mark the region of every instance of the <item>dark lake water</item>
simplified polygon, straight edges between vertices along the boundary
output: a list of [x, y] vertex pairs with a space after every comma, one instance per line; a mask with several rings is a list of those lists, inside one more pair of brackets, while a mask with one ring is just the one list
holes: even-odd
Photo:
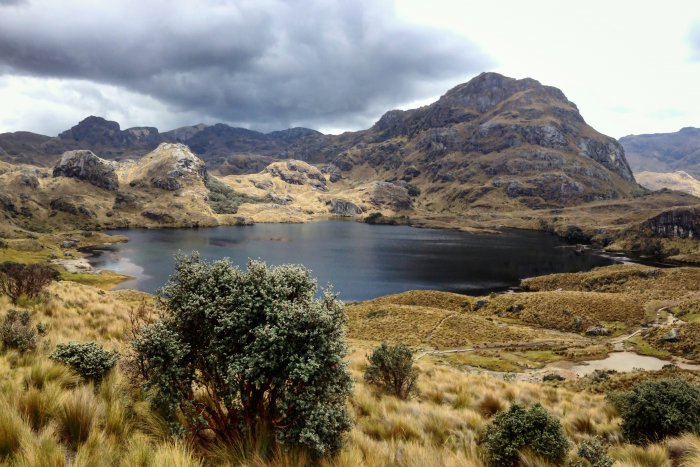
[[244, 269], [249, 258], [262, 259], [271, 264], [301, 263], [310, 269], [321, 287], [331, 283], [342, 299], [347, 301], [362, 300], [413, 289], [431, 289], [470, 294], [482, 294], [506, 289], [519, 284], [520, 279], [549, 273], [581, 271], [613, 263], [612, 259], [587, 252], [580, 256], [554, 236], [540, 232], [511, 230], [498, 234], [469, 234], [457, 231], [393, 226], [370, 225], [351, 221], [326, 221], [306, 224], [263, 224], [196, 229], [131, 230], [107, 232], [128, 235], [129, 242], [96, 251], [90, 260], [94, 267], [118, 272], [135, 278], [121, 284], [118, 288], [134, 288], [153, 293], [167, 281], [173, 267], [173, 256], [179, 251], [186, 253], [198, 250], [203, 258], [211, 260], [227, 257]]

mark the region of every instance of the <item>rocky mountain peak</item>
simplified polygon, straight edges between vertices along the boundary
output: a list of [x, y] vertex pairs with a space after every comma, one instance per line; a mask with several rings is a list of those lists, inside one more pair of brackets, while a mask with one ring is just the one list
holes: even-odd
[[516, 94], [526, 91], [547, 96], [549, 98], [561, 101], [567, 104], [571, 104], [560, 89], [548, 86], [544, 86], [534, 79], [528, 78], [518, 80], [491, 72], [487, 72], [479, 75], [466, 83], [457, 86], [449, 90], [436, 104], [437, 106], [448, 104], [452, 106], [458, 105], [464, 108], [472, 109], [480, 113], [485, 113]]
[[117, 190], [119, 185], [116, 170], [116, 164], [110, 161], [107, 161], [95, 155], [92, 151], [86, 150], [65, 151], [60, 160], [53, 170], [53, 177], [68, 177], [86, 181], [91, 184], [109, 190]]
[[59, 134], [59, 138], [66, 140], [84, 141], [90, 144], [108, 144], [112, 143], [114, 139], [121, 131], [119, 123], [113, 121], [109, 121], [101, 117], [95, 116], [89, 116], [81, 121], [70, 129]]
[[135, 175], [132, 185], [148, 185], [170, 191], [177, 190], [192, 182], [202, 182], [207, 180], [208, 174], [204, 162], [192, 152], [186, 145], [178, 143], [161, 143], [156, 149], [139, 160], [132, 171]]

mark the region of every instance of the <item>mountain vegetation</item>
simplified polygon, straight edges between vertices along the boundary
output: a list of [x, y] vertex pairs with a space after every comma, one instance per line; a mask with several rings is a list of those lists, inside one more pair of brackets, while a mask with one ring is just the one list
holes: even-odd
[[[494, 373], [479, 371], [448, 354], [438, 354], [430, 344], [411, 344], [416, 389], [407, 400], [379, 392], [364, 378], [372, 364], [368, 359], [380, 342], [375, 338], [350, 338], [336, 343], [349, 348], [345, 360], [352, 391], [348, 394], [347, 414], [352, 425], [334, 454], [316, 458], [313, 450], [292, 448], [292, 438], [281, 438], [264, 431], [218, 443], [210, 430], [173, 432], [173, 427], [191, 426], [180, 408], [176, 420], [165, 418], [153, 391], [134, 382], [130, 365], [106, 366], [100, 384], [80, 376], [79, 367], [49, 357], [70, 342], [96, 343], [85, 356], [100, 348], [117, 350], [127, 361], [138, 322], [147, 327], [140, 335], [164, 336], [160, 330], [186, 328], [187, 317], [201, 322], [205, 314], [234, 327], [220, 335], [222, 345], [217, 347], [216, 327], [195, 337], [212, 360], [191, 359], [192, 364], [207, 368], [219, 361], [211, 351], [244, 345], [256, 345], [250, 338], [258, 335], [266, 342], [297, 335], [283, 331], [286, 313], [300, 313], [321, 319], [327, 312], [317, 308], [315, 296], [274, 295], [274, 290], [292, 292], [280, 280], [299, 269], [229, 271], [224, 263], [209, 265], [191, 259], [182, 264], [160, 305], [158, 298], [136, 291], [107, 291], [69, 281], [52, 282], [36, 299], [22, 303], [29, 318], [27, 325], [36, 329], [36, 347], [23, 351], [5, 344], [0, 353], [1, 380], [0, 391], [0, 455], [5, 465], [181, 466], [256, 465], [380, 465], [407, 464], [471, 466], [504, 465], [502, 456], [519, 465], [669, 465], [695, 465], [700, 459], [700, 439], [691, 424], [671, 423], [679, 429], [640, 445], [628, 443], [626, 427], [634, 422], [640, 400], [662, 404], [665, 396], [648, 381], [692, 397], [697, 391], [700, 378], [696, 372], [670, 367], [657, 372], [603, 373], [580, 378], [543, 382], [541, 373], [534, 379], [527, 368]], [[532, 279], [532, 287], [602, 290], [611, 295], [648, 291], [645, 300], [662, 300], [656, 306], [694, 293], [684, 288], [692, 279], [665, 277], [634, 266], [613, 266], [588, 273], [555, 275]], [[436, 292], [417, 291], [376, 300], [377, 305], [441, 309], [446, 313], [491, 318], [497, 325], [511, 322], [509, 315], [481, 314], [481, 303], [495, 297], [469, 297]], [[281, 360], [234, 353], [224, 355], [229, 363], [240, 362], [260, 378], [277, 373], [268, 365]], [[315, 356], [324, 346], [309, 346], [307, 337], [298, 340], [298, 346], [266, 346], [264, 352]], [[555, 358], [555, 352], [527, 350], [512, 343], [493, 359], [506, 360], [519, 353], [532, 361]], [[240, 291], [270, 291], [269, 302], [251, 299], [230, 307], [226, 283]], [[214, 410], [217, 395], [203, 390], [191, 394], [209, 410]], [[547, 345], [532, 339], [545, 328], [526, 324], [533, 331], [521, 339], [530, 346]], [[6, 296], [0, 297], [0, 316], [9, 315], [14, 308]], [[210, 295], [200, 309], [193, 292], [198, 285]], [[586, 337], [583, 330], [577, 338], [591, 339], [604, 347], [609, 336]], [[348, 319], [348, 335], [357, 335], [358, 320]], [[624, 410], [607, 394], [624, 394]], [[381, 307], [365, 317], [369, 321], [381, 318]], [[317, 370], [325, 372], [346, 366], [319, 365]], [[564, 344], [569, 337], [551, 331], [550, 340], [559, 337]], [[259, 323], [246, 331], [235, 322]], [[476, 336], [483, 321], [467, 328]], [[316, 327], [304, 326], [298, 330], [305, 336]], [[168, 311], [162, 318], [156, 313], [163, 304]], [[181, 367], [167, 365], [171, 377]], [[311, 308], [291, 304], [300, 299]], [[665, 292], [666, 285], [676, 283], [676, 288]], [[298, 284], [308, 284], [303, 273]], [[684, 416], [676, 410], [668, 417]], [[677, 306], [687, 307], [681, 298]], [[475, 353], [465, 350], [457, 356]], [[168, 325], [169, 316], [178, 316]]]

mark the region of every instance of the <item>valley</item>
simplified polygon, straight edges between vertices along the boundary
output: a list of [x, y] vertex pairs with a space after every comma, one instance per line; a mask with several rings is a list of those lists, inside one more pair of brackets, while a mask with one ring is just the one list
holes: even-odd
[[[189, 126], [162, 133], [152, 126], [123, 129], [115, 122], [92, 116], [54, 138], [21, 132], [0, 134], [0, 264], [19, 272], [25, 264], [46, 266], [53, 277], [39, 294], [0, 297], [4, 341], [0, 361], [0, 455], [14, 465], [89, 466], [365, 465], [496, 466], [489, 456], [488, 433], [507, 412], [538, 405], [560, 426], [567, 465], [592, 466], [586, 450], [594, 445], [605, 466], [692, 465], [700, 460], [700, 440], [691, 432], [635, 445], [625, 430], [626, 417], [613, 395], [659, 381], [696, 388], [700, 380], [700, 267], [700, 199], [688, 192], [654, 188], [655, 175], [635, 178], [622, 144], [590, 127], [562, 91], [528, 78], [519, 80], [485, 72], [447, 92], [435, 102], [416, 109], [388, 111], [369, 129], [330, 136], [305, 128], [263, 133], [222, 124]], [[290, 448], [273, 437], [287, 429], [277, 417], [255, 436], [222, 439], [219, 435], [262, 419], [273, 397], [263, 396], [245, 422], [229, 422], [239, 406], [259, 396], [258, 382], [243, 381], [249, 372], [259, 381], [268, 376], [271, 357], [259, 368], [251, 360], [292, 347], [301, 353], [314, 351], [323, 332], [333, 338], [324, 356], [337, 352], [339, 361], [325, 367], [313, 358], [294, 370], [298, 392], [313, 387], [305, 379], [331, 370], [348, 373], [347, 395], [334, 395], [339, 410], [347, 410], [347, 430], [333, 456], [313, 457], [318, 438]], [[406, 398], [381, 393], [367, 378], [371, 355], [383, 344], [406, 349], [417, 389]], [[88, 341], [109, 350], [115, 361], [98, 382], [81, 376], [57, 360], [56, 349]], [[228, 361], [220, 376], [191, 368], [219, 361], [202, 353], [185, 362], [191, 345], [208, 345], [223, 358], [242, 341], [256, 352]], [[195, 381], [182, 389], [163, 383], [166, 395], [181, 397], [182, 405], [167, 407], [153, 389], [183, 362]], [[206, 261], [230, 257], [239, 269], [184, 260], [188, 270], [179, 277], [176, 252], [199, 252]], [[148, 372], [136, 356], [149, 335], [157, 340], [149, 362], [164, 362], [165, 374]], [[223, 387], [254, 395], [229, 397], [230, 408], [216, 413], [222, 401], [204, 382], [209, 377]], [[529, 449], [517, 450], [517, 465], [554, 466]], [[315, 287], [334, 283], [336, 296], [295, 289], [308, 281]], [[266, 268], [250, 259], [261, 258], [274, 265], [300, 262], [312, 270]], [[648, 265], [615, 261], [615, 254], [645, 259]], [[156, 292], [175, 276], [190, 284]], [[192, 342], [186, 345], [175, 332], [191, 332]], [[166, 318], [177, 307], [193, 315]]]

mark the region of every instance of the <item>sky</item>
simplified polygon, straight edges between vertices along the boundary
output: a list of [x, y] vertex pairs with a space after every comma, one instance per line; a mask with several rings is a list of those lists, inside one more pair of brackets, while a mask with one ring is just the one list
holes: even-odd
[[516, 78], [530, 77], [561, 89], [578, 107], [589, 125], [610, 136], [675, 131], [686, 126], [700, 127], [700, 6], [693, 0], [544, 1], [398, 0], [110, 0], [0, 0], [0, 132], [25, 130], [54, 136], [91, 114], [118, 121], [122, 127], [154, 126], [163, 131], [185, 125], [221, 122], [267, 132], [301, 125], [329, 133], [367, 128], [387, 110], [411, 108], [430, 103], [452, 87], [488, 70]]

